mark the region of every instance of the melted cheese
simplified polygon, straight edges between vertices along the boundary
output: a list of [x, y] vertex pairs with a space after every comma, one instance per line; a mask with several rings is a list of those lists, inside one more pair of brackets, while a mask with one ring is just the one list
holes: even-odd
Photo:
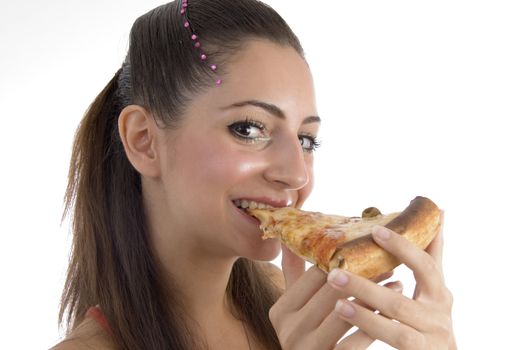
[[380, 215], [372, 218], [364, 218], [329, 215], [316, 212], [307, 212], [292, 208], [273, 208], [271, 209], [249, 209], [248, 212], [259, 219], [261, 223], [260, 227], [264, 233], [263, 238], [278, 238], [290, 249], [298, 255], [311, 262], [320, 265], [327, 265], [336, 248], [340, 245], [371, 233], [374, 226], [379, 225], [383, 226], [400, 214], [398, 212], [384, 216]]

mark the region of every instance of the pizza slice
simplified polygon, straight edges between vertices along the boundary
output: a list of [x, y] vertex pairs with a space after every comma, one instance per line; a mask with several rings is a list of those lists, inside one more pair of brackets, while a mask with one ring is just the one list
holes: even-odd
[[316, 212], [309, 212], [289, 207], [265, 209], [246, 209], [249, 214], [259, 219], [264, 239], [277, 238], [293, 252], [327, 272], [336, 267], [342, 268], [367, 278], [372, 278], [386, 272], [390, 271], [400, 264], [399, 260], [381, 248], [374, 241], [371, 234], [373, 227], [377, 225], [384, 226], [403, 236], [420, 249], [425, 249], [440, 230], [440, 210], [430, 199], [423, 197], [416, 197], [405, 210], [399, 213], [384, 215], [377, 209], [373, 207], [364, 210], [361, 217], [349, 217], [323, 214]]

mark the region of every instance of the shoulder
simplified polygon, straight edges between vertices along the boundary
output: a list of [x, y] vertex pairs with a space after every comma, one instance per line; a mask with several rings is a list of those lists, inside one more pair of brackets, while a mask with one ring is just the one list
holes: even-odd
[[82, 342], [77, 339], [66, 339], [61, 342], [48, 350], [82, 350], [95, 349], [95, 347], [89, 345]]
[[111, 337], [103, 330], [100, 327], [94, 320], [86, 319], [77, 327], [61, 342], [52, 347], [50, 350], [95, 350], [93, 349], [102, 350], [115, 350], [116, 348], [111, 340]]

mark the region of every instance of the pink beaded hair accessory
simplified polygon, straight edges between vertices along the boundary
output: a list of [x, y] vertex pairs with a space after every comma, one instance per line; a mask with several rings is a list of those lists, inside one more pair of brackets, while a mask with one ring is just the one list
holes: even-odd
[[[183, 18], [183, 26], [190, 31], [190, 37], [193, 43], [195, 49], [199, 50], [199, 56], [202, 62], [207, 63], [208, 55], [201, 49], [201, 44], [198, 39], [198, 37], [192, 28], [187, 16], [188, 0], [182, 0], [182, 9], [179, 11]], [[214, 73], [218, 68], [216, 64], [210, 64], [209, 67]], [[217, 79], [215, 82], [216, 85], [221, 85], [222, 81], [221, 79]]]

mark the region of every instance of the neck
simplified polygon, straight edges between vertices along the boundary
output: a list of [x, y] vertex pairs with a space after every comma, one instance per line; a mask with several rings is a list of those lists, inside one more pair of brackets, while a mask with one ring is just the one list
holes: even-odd
[[[250, 341], [242, 320], [239, 320], [227, 294], [227, 286], [235, 259], [215, 259], [209, 258], [192, 259], [196, 257], [186, 257], [180, 255], [168, 265], [163, 264], [174, 287], [174, 295], [180, 295], [183, 301], [178, 303], [184, 307], [186, 314], [190, 316], [196, 327], [195, 331], [203, 337], [211, 349], [246, 349]], [[167, 269], [167, 266], [177, 266], [182, 268]]]
[[202, 319], [208, 319], [213, 315], [220, 316], [224, 316], [231, 313], [227, 292], [227, 288], [232, 269], [235, 259], [224, 259], [201, 256], [194, 254], [185, 257], [186, 254], [177, 254], [177, 258], [171, 259], [169, 265], [163, 264], [172, 285], [177, 286], [174, 295], [182, 295], [188, 313], [196, 318], [196, 322]]
[[[212, 316], [217, 317], [225, 316], [230, 313], [229, 300], [226, 292], [233, 265], [237, 259], [233, 257], [219, 257], [204, 253], [200, 244], [186, 241], [166, 244], [156, 247], [158, 257], [167, 279], [167, 284], [171, 288], [173, 297], [182, 298], [182, 304], [189, 315], [200, 324], [203, 319], [208, 319]], [[170, 247], [185, 247], [175, 251]], [[182, 235], [182, 237], [192, 237], [190, 235]]]

